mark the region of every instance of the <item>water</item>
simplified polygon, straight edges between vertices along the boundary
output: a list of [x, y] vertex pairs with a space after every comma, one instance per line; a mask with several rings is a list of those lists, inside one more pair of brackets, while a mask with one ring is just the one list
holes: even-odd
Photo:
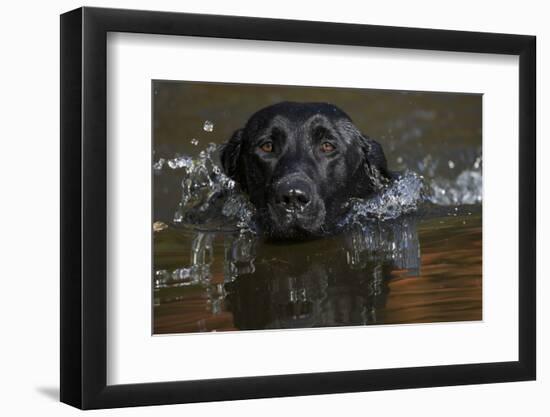
[[326, 239], [297, 243], [266, 243], [259, 237], [253, 221], [254, 208], [232, 180], [223, 173], [216, 160], [217, 146], [211, 144], [195, 158], [178, 156], [167, 161], [165, 167], [181, 172], [181, 197], [170, 227], [162, 222], [154, 222], [155, 274], [154, 278], [155, 308], [154, 333], [162, 333], [316, 327], [397, 323], [431, 322], [481, 319], [481, 176], [479, 164], [461, 172], [454, 181], [440, 178], [429, 180], [412, 171], [406, 171], [379, 195], [369, 200], [354, 199], [349, 215], [342, 220], [343, 233]]
[[[219, 167], [217, 147], [230, 136], [228, 125], [235, 127], [234, 119], [244, 119], [247, 109], [222, 105], [233, 97], [225, 84], [209, 90], [210, 98], [216, 97], [220, 108], [206, 114], [200, 105], [186, 109], [186, 115], [179, 124], [187, 139], [174, 136], [174, 126], [163, 119], [181, 105], [179, 98], [195, 94], [198, 102], [204, 93], [203, 85], [160, 82], [155, 110], [154, 196], [154, 334], [214, 331], [270, 329], [477, 320], [482, 319], [482, 209], [481, 100], [478, 96], [388, 92], [371, 92], [360, 100], [350, 101], [348, 105], [384, 115], [383, 120], [368, 125], [383, 145], [391, 169], [401, 171], [400, 178], [371, 200], [353, 199], [349, 213], [341, 222], [343, 232], [336, 236], [299, 243], [267, 243], [260, 238], [254, 222], [254, 207]], [[247, 98], [259, 107], [262, 96], [257, 89]], [[238, 91], [246, 96], [246, 85]], [[288, 91], [284, 99], [295, 99]], [[378, 107], [368, 107], [373, 99]]]
[[472, 207], [471, 214], [438, 216], [427, 219], [406, 217], [379, 224], [356, 225], [345, 235], [288, 246], [263, 243], [250, 232], [217, 233], [171, 228], [155, 234], [155, 307], [154, 334], [170, 333], [254, 329], [265, 329], [394, 323], [407, 323], [474, 320], [481, 320], [481, 213]]

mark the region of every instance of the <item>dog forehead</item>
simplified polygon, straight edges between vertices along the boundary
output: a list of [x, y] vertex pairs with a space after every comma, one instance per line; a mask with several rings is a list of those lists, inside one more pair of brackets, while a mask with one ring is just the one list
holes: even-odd
[[248, 123], [248, 127], [255, 130], [277, 124], [283, 125], [296, 125], [300, 126], [305, 124], [312, 119], [323, 119], [334, 122], [340, 119], [351, 120], [349, 116], [336, 106], [328, 103], [309, 103], [287, 102], [281, 102], [261, 109], [251, 116]]

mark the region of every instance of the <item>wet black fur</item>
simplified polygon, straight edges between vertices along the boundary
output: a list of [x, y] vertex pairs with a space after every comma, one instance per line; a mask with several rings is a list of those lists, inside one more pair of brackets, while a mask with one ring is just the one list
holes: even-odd
[[[252, 115], [244, 127], [236, 131], [227, 143], [222, 145], [220, 156], [224, 172], [239, 184], [258, 210], [257, 221], [262, 231], [266, 236], [276, 239], [300, 239], [334, 233], [338, 223], [349, 207], [350, 197], [367, 198], [377, 192], [392, 179], [392, 174], [388, 171], [386, 160], [381, 145], [358, 130], [348, 115], [337, 107], [327, 103], [308, 103], [282, 102], [262, 109]], [[295, 206], [285, 206], [281, 201], [281, 194], [290, 189], [305, 193], [307, 203], [294, 210]], [[321, 152], [321, 144], [327, 141], [335, 147], [334, 151], [327, 153]], [[266, 153], [260, 146], [267, 141], [272, 142], [273, 152]]]

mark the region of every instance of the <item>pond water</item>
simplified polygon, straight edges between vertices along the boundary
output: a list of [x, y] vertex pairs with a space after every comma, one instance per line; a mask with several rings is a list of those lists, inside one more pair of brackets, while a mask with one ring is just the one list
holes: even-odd
[[189, 332], [378, 324], [481, 320], [482, 295], [481, 264], [481, 213], [473, 207], [469, 212], [458, 215], [432, 217], [428, 219], [405, 218], [380, 225], [373, 225], [371, 231], [358, 228], [337, 237], [288, 245], [266, 244], [247, 234], [199, 232], [188, 230], [169, 229], [155, 235], [155, 256], [156, 260], [154, 334]]
[[[154, 143], [153, 166], [154, 183], [153, 268], [153, 334], [215, 331], [299, 328], [337, 326], [482, 320], [482, 208], [481, 96], [468, 94], [412, 93], [373, 90], [317, 89], [155, 81], [153, 85], [154, 103]], [[342, 221], [343, 230], [339, 235], [303, 242], [265, 242], [254, 227], [254, 209], [235, 184], [219, 168], [217, 149], [257, 108], [283, 99], [303, 101], [331, 101], [348, 113], [361, 130], [379, 140], [385, 150], [390, 169], [401, 172], [401, 178], [374, 199], [353, 201], [349, 215]]]

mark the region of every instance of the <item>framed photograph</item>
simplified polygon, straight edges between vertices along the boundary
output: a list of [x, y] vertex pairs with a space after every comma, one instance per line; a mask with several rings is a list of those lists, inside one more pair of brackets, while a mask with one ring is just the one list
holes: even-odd
[[61, 402], [86, 409], [532, 380], [536, 377], [535, 37], [531, 36], [241, 17], [93, 8], [81, 8], [61, 15]]

